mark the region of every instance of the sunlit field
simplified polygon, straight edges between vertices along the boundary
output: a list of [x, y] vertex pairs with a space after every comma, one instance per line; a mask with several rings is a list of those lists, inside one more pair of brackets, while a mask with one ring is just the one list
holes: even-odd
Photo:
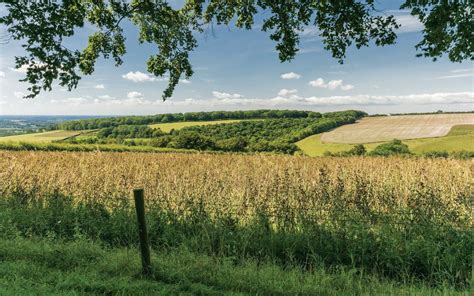
[[322, 135], [322, 141], [330, 143], [343, 143], [350, 144], [367, 143], [389, 141], [393, 139], [397, 139], [401, 140], [422, 138], [439, 137], [446, 136], [454, 125], [474, 125], [474, 113], [466, 113], [464, 114], [441, 114], [419, 115], [392, 116], [374, 117], [368, 117], [361, 119], [358, 123], [343, 126]]
[[48, 143], [59, 140], [63, 140], [67, 138], [77, 136], [84, 132], [82, 131], [75, 131], [53, 130], [55, 131], [50, 131], [37, 133], [25, 134], [12, 136], [0, 137], [0, 142], [18, 142], [39, 143]]
[[182, 122], [164, 123], [154, 124], [150, 125], [150, 127], [155, 128], [159, 128], [164, 132], [168, 133], [172, 130], [177, 130], [181, 129], [185, 127], [196, 126], [200, 126], [211, 125], [220, 124], [233, 123], [243, 121], [241, 120], [217, 120], [213, 121], [192, 121]]
[[[407, 144], [410, 150], [415, 153], [418, 154], [434, 151], [445, 151], [449, 152], [462, 151], [474, 151], [474, 125], [459, 125], [457, 126], [453, 126], [447, 135], [442, 137], [425, 138], [404, 140], [403, 143]], [[296, 143], [299, 148], [308, 156], [323, 156], [326, 151], [336, 152], [349, 151], [355, 144], [331, 143], [325, 142], [321, 139], [323, 134], [317, 134], [306, 138]], [[378, 142], [376, 143], [371, 143], [363, 144], [368, 151], [372, 151], [376, 146], [385, 142]]]
[[135, 216], [131, 195], [133, 188], [145, 188], [150, 239], [154, 252], [165, 252], [184, 247], [196, 254], [229, 258], [238, 265], [247, 260], [254, 262], [271, 262], [280, 268], [297, 267], [308, 271], [350, 269], [381, 279], [425, 287], [462, 291], [468, 288], [472, 266], [472, 174], [470, 161], [446, 159], [438, 160], [418, 158], [316, 158], [288, 156], [243, 155], [108, 153], [38, 152], [0, 152], [0, 196], [4, 210], [2, 226], [11, 234], [71, 239], [80, 236], [116, 247], [130, 247], [136, 245]]

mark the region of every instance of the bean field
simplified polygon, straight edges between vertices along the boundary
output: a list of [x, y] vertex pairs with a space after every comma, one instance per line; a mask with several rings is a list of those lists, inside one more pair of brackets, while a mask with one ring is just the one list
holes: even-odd
[[158, 252], [185, 246], [194, 252], [208, 256], [229, 257], [237, 264], [242, 260], [271, 261], [280, 266], [298, 266], [310, 272], [323, 266], [330, 270], [346, 266], [395, 281], [420, 283], [431, 286], [467, 290], [472, 268], [472, 201], [472, 162], [467, 160], [388, 157], [356, 158], [318, 158], [272, 155], [242, 155], [116, 153], [25, 152], [0, 152], [0, 196], [10, 224], [22, 235], [54, 236], [70, 240], [79, 234], [112, 246], [132, 246], [137, 242], [131, 192], [136, 188], [144, 188], [152, 249]]

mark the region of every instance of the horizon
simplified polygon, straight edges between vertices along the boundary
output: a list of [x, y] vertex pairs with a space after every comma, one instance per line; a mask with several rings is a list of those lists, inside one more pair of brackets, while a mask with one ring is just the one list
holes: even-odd
[[[325, 112], [356, 109], [372, 114], [379, 113], [433, 112], [440, 109], [446, 112], [471, 110], [474, 99], [474, 69], [472, 60], [453, 64], [445, 55], [434, 62], [430, 58], [416, 58], [415, 44], [420, 40], [423, 26], [405, 10], [397, 9], [403, 1], [384, 1], [376, 6], [385, 13], [393, 13], [402, 27], [397, 30], [398, 38], [396, 44], [383, 47], [372, 46], [357, 49], [353, 46], [348, 49], [347, 57], [341, 66], [324, 48], [317, 30], [309, 26], [301, 33], [300, 51], [292, 62], [279, 63], [274, 42], [269, 39], [269, 34], [259, 31], [265, 13], [260, 13], [252, 30], [248, 31], [226, 26], [212, 26], [203, 34], [197, 34], [199, 47], [190, 55], [195, 74], [188, 80], [182, 79], [173, 96], [164, 102], [160, 99], [167, 79], [153, 76], [146, 71], [146, 59], [157, 50], [150, 44], [137, 44], [137, 29], [129, 23], [124, 24], [127, 48], [123, 65], [117, 68], [113, 66], [113, 61], [100, 59], [92, 76], [83, 76], [77, 88], [69, 92], [55, 84], [52, 92], [44, 92], [34, 99], [23, 99], [29, 84], [17, 81], [24, 77], [26, 69], [14, 67], [14, 57], [23, 51], [18, 40], [0, 45], [0, 115], [67, 115], [122, 116], [222, 110], [287, 109]], [[85, 46], [88, 35], [95, 30], [88, 24], [65, 42], [68, 47], [81, 48]], [[5, 6], [0, 4], [0, 14], [5, 13]]]
[[[173, 114], [168, 112], [166, 113], [161, 113], [145, 114], [141, 115], [135, 114], [126, 115], [112, 114], [99, 115], [89, 114], [41, 114], [37, 115], [33, 114], [0, 114], [0, 117], [116, 117], [139, 116], [149, 116], [165, 114]], [[448, 111], [444, 110], [426, 111], [417, 112], [395, 113], [370, 113], [364, 110], [360, 109], [345, 109], [336, 111], [344, 111], [353, 110], [365, 112], [370, 116], [377, 115], [393, 115], [395, 116], [400, 115], [418, 114], [423, 115], [423, 113], [436, 113], [439, 111], [443, 111], [438, 114], [457, 113], [474, 113], [474, 110], [456, 110]], [[174, 112], [177, 113], [183, 113], [210, 112], [233, 111], [245, 111], [262, 110], [266, 109], [247, 109], [245, 110], [220, 110], [200, 111], [196, 111]], [[317, 110], [293, 109], [267, 109], [270, 110], [286, 110], [303, 111], [307, 111], [320, 112]], [[332, 112], [331, 110], [326, 112]], [[319, 113], [325, 113], [324, 111]]]

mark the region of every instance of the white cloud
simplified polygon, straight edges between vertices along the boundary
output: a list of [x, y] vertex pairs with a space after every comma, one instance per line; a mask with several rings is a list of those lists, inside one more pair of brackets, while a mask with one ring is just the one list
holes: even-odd
[[469, 77], [473, 77], [474, 75], [474, 73], [462, 73], [464, 74], [449, 75], [437, 77], [434, 79], [447, 79], [458, 78]]
[[191, 83], [191, 81], [187, 79], [182, 79], [181, 78], [180, 83], [189, 84]]
[[98, 84], [94, 86], [94, 88], [99, 89], [105, 89], [105, 88], [104, 84]]
[[85, 98], [81, 97], [69, 97], [71, 98], [61, 99], [58, 100], [54, 99], [50, 100], [51, 103], [61, 103], [68, 104], [74, 106], [79, 106], [79, 105], [87, 103], [89, 101]]
[[27, 67], [29, 66], [25, 64], [23, 65], [19, 68], [13, 68], [9, 67], [10, 70], [15, 72], [22, 73], [26, 73], [29, 67]]
[[423, 25], [419, 20], [417, 16], [415, 16], [411, 15], [410, 10], [386, 10], [385, 12], [384, 10], [384, 15], [392, 15], [394, 16], [397, 23], [401, 25], [400, 28], [396, 29], [396, 33], [403, 33], [418, 32], [422, 31], [424, 27]]
[[296, 89], [282, 89], [278, 92], [278, 96], [285, 96], [295, 94], [298, 92]]
[[305, 26], [302, 30], [298, 31], [298, 34], [302, 37], [314, 37], [319, 36], [321, 32], [318, 27], [317, 27], [313, 25], [307, 25], [309, 26]]
[[212, 91], [212, 95], [216, 98], [221, 99], [236, 99], [243, 98], [243, 96], [239, 94], [235, 93], [235, 94], [226, 93], [224, 92]]
[[14, 96], [18, 98], [22, 98], [26, 96], [26, 94], [20, 91], [15, 91], [13, 94]]
[[0, 72], [0, 78], [4, 78], [5, 76], [5, 72], [1, 71]]
[[323, 78], [318, 78], [318, 79], [310, 81], [308, 85], [319, 88], [327, 88], [331, 90], [335, 90], [335, 89], [339, 88], [344, 91], [354, 89], [354, 86], [350, 84], [343, 84], [343, 80], [332, 80], [327, 83], [326, 84]]
[[280, 96], [267, 99], [250, 99], [246, 98], [224, 99], [213, 98], [209, 99], [196, 99], [190, 98], [183, 101], [167, 101], [166, 103], [172, 106], [179, 106], [183, 107], [192, 106], [220, 108], [222, 107], [251, 108], [259, 108], [263, 107], [268, 108], [286, 108], [290, 107], [295, 108], [318, 107], [331, 106], [349, 106], [392, 105], [403, 105], [410, 106], [414, 105], [445, 104], [462, 104], [471, 103], [474, 98], [474, 93], [470, 92], [457, 92], [453, 93], [436, 93], [420, 94], [398, 95], [366, 95], [317, 97], [315, 96], [307, 97], [303, 97], [296, 95], [292, 95], [288, 97]]
[[350, 84], [345, 84], [347, 85], [342, 85], [341, 88], [343, 90], [349, 90], [354, 89], [354, 86]]
[[131, 91], [133, 92], [128, 92], [127, 94], [127, 98], [130, 99], [141, 99], [143, 98], [143, 94], [142, 93], [135, 91]]
[[69, 97], [71, 98], [67, 98], [65, 101], [70, 103], [77, 104], [81, 104], [87, 102], [87, 99], [82, 97]]
[[147, 100], [142, 97], [135, 97], [133, 98], [129, 98], [125, 100], [123, 100], [123, 104], [126, 105], [131, 106], [136, 105], [140, 105], [151, 104], [151, 102]]
[[473, 77], [474, 75], [474, 69], [470, 68], [472, 69], [458, 69], [450, 71], [450, 73], [454, 73], [453, 74], [441, 76], [434, 78], [435, 79], [451, 79], [456, 78]]
[[103, 100], [115, 100], [116, 98], [109, 95], [101, 95], [97, 97], [100, 99]]
[[309, 82], [309, 86], [310, 85], [314, 87], [317, 87], [326, 88], [327, 86], [324, 81], [324, 79], [320, 78], [317, 79]]
[[134, 72], [132, 71], [126, 74], [122, 75], [122, 79], [123, 78], [130, 81], [137, 82], [142, 82], [161, 81], [166, 81], [169, 79], [166, 77], [160, 77], [162, 78], [155, 77], [149, 74], [143, 73], [139, 71]]
[[473, 68], [468, 68], [466, 69], [458, 69], [450, 71], [452, 73], [456, 73], [469, 72], [473, 72], [474, 70]]
[[27, 73], [27, 70], [31, 67], [41, 67], [47, 64], [38, 61], [28, 64], [24, 64], [19, 68], [13, 68], [9, 67], [10, 70], [19, 73]]
[[322, 48], [318, 47], [309, 47], [305, 48], [300, 48], [298, 52], [299, 53], [301, 54], [312, 53], [322, 52], [323, 51]]
[[138, 71], [134, 72], [128, 72], [127, 74], [123, 75], [122, 74], [122, 78], [135, 82], [139, 82], [154, 81], [154, 77], [153, 77], [150, 75]]
[[285, 73], [280, 76], [283, 79], [287, 79], [285, 80], [292, 79], [298, 79], [302, 76], [301, 75], [294, 72], [288, 72], [290, 73]]
[[395, 15], [395, 18], [397, 22], [401, 25], [399, 29], [396, 30], [397, 33], [401, 33], [418, 32], [423, 30], [423, 25], [419, 20], [418, 18], [409, 14], [405, 14], [407, 15]]
[[336, 89], [337, 88], [342, 86], [342, 80], [332, 80], [328, 82], [327, 87], [332, 90]]

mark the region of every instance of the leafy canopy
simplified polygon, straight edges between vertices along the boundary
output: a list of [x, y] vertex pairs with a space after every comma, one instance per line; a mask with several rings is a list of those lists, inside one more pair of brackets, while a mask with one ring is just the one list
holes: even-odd
[[[270, 33], [270, 38], [275, 41], [280, 61], [284, 62], [293, 59], [298, 51], [299, 33], [307, 26], [317, 27], [325, 47], [339, 62], [343, 62], [348, 47], [354, 45], [358, 48], [366, 46], [372, 41], [378, 46], [393, 44], [397, 38], [394, 29], [399, 27], [394, 16], [381, 13], [376, 8], [373, 0], [340, 0], [336, 1], [310, 0], [185, 0], [180, 8], [174, 8], [164, 0], [70, 0], [54, 1], [0, 0], [7, 8], [7, 13], [0, 18], [0, 24], [6, 25], [10, 38], [21, 41], [27, 55], [16, 57], [16, 68], [27, 67], [26, 77], [22, 80], [31, 83], [29, 98], [35, 97], [43, 90], [51, 90], [54, 81], [71, 90], [77, 86], [82, 75], [93, 74], [95, 63], [99, 57], [112, 58], [117, 66], [122, 65], [122, 56], [126, 53], [125, 40], [122, 27], [124, 20], [129, 20], [139, 28], [139, 43], [151, 43], [157, 46], [157, 53], [149, 57], [146, 69], [155, 76], [168, 77], [168, 85], [163, 94], [163, 99], [170, 98], [181, 77], [189, 78], [193, 73], [188, 54], [197, 47], [196, 34], [201, 33], [208, 24], [212, 23], [229, 25], [234, 22], [236, 27], [250, 30], [254, 24], [254, 16], [263, 10], [268, 17], [263, 21], [262, 30]], [[401, 8], [411, 9], [412, 14], [417, 16], [424, 25], [423, 38], [416, 46], [422, 56], [435, 59], [447, 53], [451, 61], [473, 60], [473, 5], [471, 1], [407, 0]], [[89, 36], [87, 47], [82, 50], [67, 48], [64, 41], [87, 23], [93, 25], [97, 31]]]

